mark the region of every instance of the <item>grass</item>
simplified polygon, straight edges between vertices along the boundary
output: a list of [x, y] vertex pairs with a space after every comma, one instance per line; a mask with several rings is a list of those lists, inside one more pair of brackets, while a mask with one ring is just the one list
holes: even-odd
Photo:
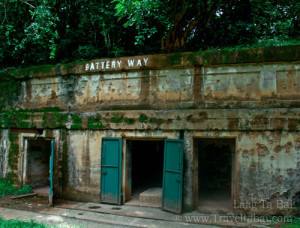
[[285, 228], [300, 228], [300, 217], [294, 217], [292, 222], [283, 226]]
[[1, 198], [8, 195], [15, 195], [28, 194], [32, 193], [32, 188], [28, 185], [24, 185], [20, 187], [20, 189], [17, 188], [13, 186], [12, 182], [6, 179], [2, 178], [0, 178], [0, 198]]
[[32, 220], [29, 222], [22, 221], [17, 218], [13, 220], [4, 220], [4, 219], [0, 217], [0, 228], [14, 228], [18, 227], [31, 228], [48, 228], [52, 226], [50, 226], [35, 222], [36, 221]]

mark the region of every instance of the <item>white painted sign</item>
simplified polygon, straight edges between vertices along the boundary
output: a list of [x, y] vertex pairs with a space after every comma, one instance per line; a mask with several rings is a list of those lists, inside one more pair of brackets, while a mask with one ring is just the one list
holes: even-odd
[[148, 58], [131, 58], [133, 59], [121, 60], [113, 60], [101, 61], [86, 63], [85, 66], [85, 71], [91, 71], [108, 70], [121, 69], [123, 65], [129, 68], [138, 67], [143, 67], [147, 66], [148, 60]]

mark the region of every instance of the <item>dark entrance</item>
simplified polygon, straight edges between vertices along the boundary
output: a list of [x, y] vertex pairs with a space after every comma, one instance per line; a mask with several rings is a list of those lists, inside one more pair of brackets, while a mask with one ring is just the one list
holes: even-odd
[[45, 192], [45, 196], [49, 194], [49, 187], [50, 183], [49, 178], [49, 167], [51, 151], [51, 141], [43, 138], [38, 138], [34, 139], [29, 139], [28, 141], [27, 152], [27, 173], [26, 184], [27, 184], [34, 188], [38, 188], [43, 187], [44, 190], [39, 190]]
[[213, 138], [206, 138], [204, 139], [195, 139], [195, 144], [196, 157], [198, 154], [198, 210], [205, 213], [217, 213], [228, 212], [232, 210], [231, 190], [232, 182], [232, 171], [233, 157], [235, 149], [235, 139]]
[[126, 148], [127, 154], [126, 165], [127, 169], [126, 174], [128, 179], [127, 180], [128, 185], [126, 201], [131, 200], [127, 204], [146, 206], [147, 202], [144, 204], [140, 202], [140, 198], [142, 202], [144, 195], [140, 193], [146, 192], [145, 195], [150, 197], [153, 201], [157, 201], [157, 206], [161, 206], [161, 196], [163, 177], [164, 148], [164, 141], [156, 141], [134, 140], [127, 140], [127, 150]]

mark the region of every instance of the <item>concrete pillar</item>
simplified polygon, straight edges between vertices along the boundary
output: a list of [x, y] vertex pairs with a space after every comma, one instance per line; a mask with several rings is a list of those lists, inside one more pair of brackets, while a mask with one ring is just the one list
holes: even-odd
[[194, 158], [193, 149], [193, 140], [192, 133], [188, 131], [184, 131], [184, 164], [183, 168], [184, 172], [183, 177], [184, 177], [183, 184], [183, 208], [184, 212], [186, 212], [194, 210], [194, 195], [193, 188], [194, 190], [193, 171]]
[[0, 135], [0, 178], [5, 177], [7, 177], [6, 176], [8, 172], [8, 162], [9, 144], [9, 130], [7, 129], [2, 129]]

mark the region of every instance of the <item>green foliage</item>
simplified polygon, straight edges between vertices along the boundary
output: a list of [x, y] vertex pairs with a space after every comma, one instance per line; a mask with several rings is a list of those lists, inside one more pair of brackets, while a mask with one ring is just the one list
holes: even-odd
[[[296, 0], [283, 0], [277, 1], [251, 0], [247, 1], [215, 0], [206, 1], [200, 0], [142, 0], [81, 0], [67, 1], [45, 0], [31, 1], [1, 0], [0, 5], [0, 69], [41, 64], [48, 64], [78, 61], [106, 57], [115, 57], [166, 52], [193, 51], [227, 47], [256, 45], [261, 46], [277, 46], [292, 40], [300, 41], [300, 24], [299, 20], [300, 2]], [[2, 105], [1, 101], [2, 93], [0, 97], [0, 110]]]
[[25, 28], [24, 33], [25, 31], [25, 36], [20, 43], [16, 45], [15, 50], [24, 49], [29, 42], [35, 45], [39, 45], [45, 50], [49, 49], [49, 54], [50, 59], [54, 59], [56, 51], [56, 45], [55, 40], [59, 38], [58, 32], [56, 29], [56, 24], [60, 19], [50, 11], [52, 7], [47, 1], [43, 0], [44, 1], [40, 1], [40, 5], [37, 5], [33, 10], [29, 10], [32, 20], [28, 27]]
[[143, 45], [146, 39], [152, 37], [156, 33], [157, 33], [159, 28], [162, 27], [164, 32], [163, 33], [164, 38], [167, 33], [173, 26], [168, 16], [168, 12], [166, 6], [165, 7], [166, 2], [159, 0], [127, 1], [129, 0], [114, 0], [111, 2], [116, 3], [115, 7], [116, 11], [115, 15], [119, 17], [120, 19], [127, 18], [126, 22], [124, 24], [125, 28], [132, 26], [137, 30], [137, 34], [135, 37], [135, 45]]
[[294, 217], [292, 220], [292, 222], [287, 224], [281, 227], [288, 228], [299, 228], [300, 226], [300, 217]]
[[0, 197], [2, 197], [10, 195], [16, 195], [29, 194], [33, 192], [31, 187], [28, 185], [24, 185], [19, 189], [13, 186], [11, 181], [7, 179], [1, 178], [0, 179]]
[[11, 183], [7, 180], [2, 178], [0, 178], [0, 197], [1, 197], [9, 195], [14, 194], [18, 191], [17, 188], [13, 187]]
[[98, 55], [99, 54], [99, 50], [97, 49], [95, 49], [95, 47], [91, 45], [87, 45], [89, 46], [79, 46], [77, 50], [76, 49], [75, 54], [76, 58], [81, 59], [79, 60], [90, 59]]
[[16, 227], [33, 228], [46, 228], [51, 227], [40, 223], [38, 223], [33, 220], [32, 220], [29, 222], [22, 221], [18, 219], [10, 220], [4, 220], [4, 219], [0, 217], [0, 228], [7, 228]]
[[26, 185], [22, 185], [24, 186], [20, 186], [22, 187], [18, 190], [17, 195], [25, 194], [29, 194], [33, 192], [32, 188], [30, 187], [32, 186]]
[[[204, 36], [205, 44], [202, 42], [202, 49], [233, 46], [249, 46], [253, 45], [260, 46], [277, 46], [292, 39], [299, 40], [299, 28], [298, 13], [300, 9], [300, 5], [299, 1], [273, 1], [252, 0], [248, 1], [239, 1], [235, 2], [231, 1], [226, 1], [222, 3], [217, 11], [216, 15], [207, 26]], [[199, 38], [198, 33], [194, 38]], [[208, 32], [208, 30], [213, 32]]]
[[[38, 63], [45, 62], [55, 58], [56, 48], [56, 41], [59, 37], [56, 25], [59, 20], [53, 9], [55, 1], [48, 1], [42, 0], [33, 2], [32, 4], [24, 1], [8, 0], [3, 0], [2, 4], [0, 4], [0, 18], [2, 23], [0, 25], [0, 40], [3, 44], [0, 44], [0, 60], [4, 61], [5, 64], [10, 63], [6, 66], [18, 65], [31, 62]], [[31, 57], [33, 59], [27, 59]]]

